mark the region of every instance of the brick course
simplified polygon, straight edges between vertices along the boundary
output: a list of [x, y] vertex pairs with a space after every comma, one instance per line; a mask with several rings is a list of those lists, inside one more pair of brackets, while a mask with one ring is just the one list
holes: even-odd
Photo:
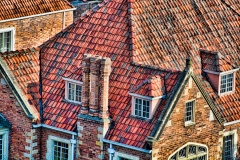
[[[166, 125], [165, 129], [157, 142], [153, 144], [153, 159], [164, 160], [168, 159], [171, 154], [188, 142], [199, 143], [208, 146], [208, 154], [209, 160], [215, 160], [219, 159], [218, 153], [220, 155], [218, 148], [221, 145], [218, 139], [222, 137], [218, 133], [223, 130], [223, 127], [218, 123], [216, 119], [210, 122], [209, 120], [210, 109], [193, 80], [192, 88], [186, 85], [185, 89], [180, 98], [173, 112], [170, 117], [169, 121], [171, 121], [171, 125]], [[195, 112], [195, 124], [190, 126], [184, 127], [185, 112], [185, 107], [186, 101], [196, 99]]]
[[69, 25], [73, 22], [73, 13], [72, 11], [68, 11], [65, 15], [65, 26], [63, 26], [63, 12], [48, 15], [29, 18], [12, 21], [0, 23], [0, 29], [8, 28], [13, 27], [15, 28], [15, 50], [21, 50], [19, 49], [29, 48], [41, 45], [42, 43], [46, 41], [64, 28]]
[[[8, 85], [3, 85], [5, 84], [0, 83], [0, 113], [12, 124], [12, 128], [10, 129], [9, 136], [9, 159], [19, 159], [24, 160], [30, 158], [25, 157], [24, 154], [30, 154], [29, 149], [28, 151], [25, 147], [31, 145], [26, 140], [30, 138], [27, 133], [31, 132], [31, 128], [32, 124], [30, 119], [27, 117], [22, 108], [18, 103], [15, 98]], [[1, 74], [0, 78], [2, 78]]]

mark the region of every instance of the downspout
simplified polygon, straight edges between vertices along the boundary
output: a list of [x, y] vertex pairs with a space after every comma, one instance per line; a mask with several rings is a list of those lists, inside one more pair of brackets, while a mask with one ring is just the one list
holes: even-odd
[[75, 135], [72, 135], [72, 139], [70, 139], [70, 143], [72, 144], [72, 151], [71, 149], [72, 153], [71, 156], [72, 154], [71, 160], [74, 160], [74, 145], [76, 144], [76, 140], [74, 136]]
[[114, 155], [115, 151], [112, 145], [112, 143], [110, 143], [110, 148], [108, 148], [109, 158], [109, 160], [113, 160]]
[[65, 28], [65, 24], [66, 22], [65, 23], [66, 19], [66, 12], [64, 10], [63, 14], [63, 18], [62, 27], [63, 30]]
[[114, 145], [130, 149], [138, 151], [143, 153], [150, 154], [152, 153], [152, 150], [149, 150], [145, 149], [132, 146], [125, 144], [124, 144], [117, 142], [109, 140], [103, 138], [103, 139], [100, 140], [105, 143], [109, 143], [110, 144], [110, 148], [108, 148], [109, 158], [109, 160], [113, 160], [114, 155], [115, 151], [113, 147], [113, 145]]

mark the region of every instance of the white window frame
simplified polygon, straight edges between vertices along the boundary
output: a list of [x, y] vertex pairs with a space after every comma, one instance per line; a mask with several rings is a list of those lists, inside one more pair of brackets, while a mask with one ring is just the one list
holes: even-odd
[[[235, 80], [236, 72], [232, 72], [234, 71], [230, 72], [224, 72], [219, 75], [219, 86], [218, 93], [220, 96], [225, 95], [230, 93], [234, 93], [235, 91]], [[230, 75], [228, 74], [233, 74], [232, 80], [233, 78], [232, 83], [232, 90], [230, 91], [228, 91], [221, 93], [221, 84], [222, 76], [226, 75]]]
[[[191, 145], [195, 146], [199, 146], [203, 147], [207, 149], [206, 156], [207, 159], [205, 160], [208, 160], [208, 146], [203, 144], [196, 143], [192, 142], [189, 142], [179, 148], [173, 153], [168, 157], [168, 160], [171, 160], [172, 156], [173, 156], [177, 153], [182, 149], [186, 147], [187, 146]], [[181, 160], [187, 160], [187, 158], [181, 158]], [[194, 158], [194, 156], [192, 157], [188, 157], [190, 158]], [[198, 154], [197, 156], [199, 156]]]
[[236, 158], [237, 148], [238, 137], [237, 133], [237, 129], [234, 130], [226, 132], [223, 133], [222, 148], [222, 156], [225, 156], [223, 155], [224, 153], [224, 145], [225, 141], [224, 143], [224, 137], [231, 135], [233, 135], [233, 158]]
[[125, 153], [117, 152], [115, 152], [114, 155], [113, 160], [120, 160], [120, 158], [126, 158], [132, 160], [139, 160], [139, 157]]
[[72, 147], [71, 143], [69, 139], [66, 139], [50, 135], [48, 136], [47, 145], [47, 150], [46, 157], [49, 157], [46, 159], [50, 160], [54, 160], [54, 141], [56, 141], [68, 144], [68, 160], [71, 160], [72, 156], [72, 149], [71, 145]]
[[[134, 110], [134, 114], [135, 116], [147, 119], [150, 119], [151, 115], [151, 101], [149, 100], [137, 97], [134, 97], [134, 108], [133, 106]], [[149, 104], [149, 113], [148, 111], [149, 117], [144, 117], [143, 114], [143, 104], [142, 107], [142, 111], [141, 109], [142, 116], [138, 115], [135, 114], [135, 111], [136, 107], [135, 109], [136, 99], [138, 99], [142, 100], [142, 104], [144, 100], [145, 101], [147, 102], [148, 100]]]
[[79, 85], [83, 88], [82, 84], [84, 84], [80, 81], [72, 80], [73, 79], [65, 78], [63, 76], [63, 80], [65, 81], [65, 100], [66, 100], [73, 103], [82, 104], [82, 102], [72, 100], [68, 99], [68, 95], [70, 94], [68, 92], [69, 90], [68, 91], [69, 83], [77, 85]]
[[8, 28], [0, 29], [0, 33], [11, 32], [11, 46], [10, 49], [11, 47], [10, 51], [16, 50], [15, 49], [15, 28], [13, 27]]
[[[185, 126], [189, 126], [195, 124], [195, 113], [196, 103], [196, 99], [194, 99], [186, 101], [185, 106], [184, 123]], [[187, 103], [190, 103], [188, 102], [193, 102], [192, 111], [192, 117], [191, 121], [186, 121], [186, 114], [187, 112], [186, 107]]]
[[9, 137], [9, 129], [0, 129], [0, 135], [4, 136], [3, 137], [3, 159], [8, 159], [8, 151]]

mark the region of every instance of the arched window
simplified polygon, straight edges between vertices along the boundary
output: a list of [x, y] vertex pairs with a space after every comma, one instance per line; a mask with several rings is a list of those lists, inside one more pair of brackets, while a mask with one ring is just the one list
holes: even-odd
[[208, 151], [207, 147], [205, 145], [193, 143], [188, 143], [183, 146], [184, 147], [179, 148], [176, 152], [171, 155], [168, 160], [207, 160]]

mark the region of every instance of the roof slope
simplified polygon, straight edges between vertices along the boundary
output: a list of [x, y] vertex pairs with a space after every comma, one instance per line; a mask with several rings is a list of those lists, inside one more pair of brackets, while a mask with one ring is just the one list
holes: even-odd
[[200, 61], [199, 52], [199, 48], [205, 48], [209, 46], [215, 46], [218, 50], [224, 56], [228, 55], [228, 59], [240, 59], [240, 54], [238, 54], [240, 49], [240, 40], [239, 33], [240, 29], [239, 16], [236, 14], [223, 3], [219, 0], [210, 1], [192, 0], [177, 1], [173, 0], [166, 1], [162, 0], [135, 0], [133, 3], [133, 17], [135, 24], [133, 28], [135, 35], [135, 49], [134, 58], [136, 62], [151, 65], [156, 65], [165, 68], [172, 68], [180, 70], [183, 70], [185, 66], [185, 59], [189, 56], [191, 56], [193, 60], [194, 68], [197, 69], [201, 68]]
[[68, 9], [73, 8], [73, 6], [66, 0], [1, 0], [0, 3], [0, 20], [3, 20], [16, 18], [29, 16], [39, 14], [51, 12]]
[[5, 78], [8, 82], [10, 86], [15, 93], [16, 97], [20, 102], [20, 104], [25, 106], [24, 110], [25, 112], [29, 112], [30, 115], [35, 116], [32, 118], [37, 119], [39, 119], [39, 115], [37, 110], [34, 106], [38, 107], [38, 99], [40, 98], [39, 89], [39, 74], [40, 70], [39, 59], [39, 49], [37, 48], [31, 48], [33, 49], [20, 50], [9, 52], [0, 53], [0, 65], [3, 70], [1, 70], [2, 73]]
[[[72, 131], [75, 129], [80, 106], [64, 102], [64, 82], [62, 77], [67, 77], [76, 80], [81, 81], [82, 72], [81, 65], [83, 54], [87, 53], [111, 58], [112, 62], [112, 71], [110, 76], [109, 89], [109, 98], [110, 114], [115, 124], [108, 132], [105, 138], [122, 143], [138, 147], [143, 147], [147, 136], [149, 136], [168, 99], [162, 99], [153, 119], [149, 121], [138, 119], [130, 116], [131, 110], [131, 96], [127, 93], [142, 84], [148, 79], [155, 75], [159, 75], [164, 81], [165, 92], [168, 98], [172, 93], [174, 87], [182, 73], [180, 72], [161, 69], [161, 68], [183, 70], [185, 66], [185, 61], [186, 57], [192, 57], [194, 71], [198, 78], [202, 80], [202, 84], [216, 103], [217, 109], [227, 121], [240, 119], [237, 114], [240, 110], [238, 98], [240, 95], [239, 84], [240, 86], [239, 74], [237, 74], [237, 89], [236, 93], [228, 96], [218, 97], [208, 81], [201, 76], [201, 61], [199, 49], [210, 46], [214, 46], [218, 48], [220, 53], [228, 59], [235, 60], [235, 64], [240, 64], [239, 43], [239, 16], [220, 1], [208, 1], [188, 0], [184, 1], [142, 0], [135, 0], [131, 6], [127, 0], [114, 0], [110, 1], [105, 1], [89, 12], [83, 17], [47, 42], [41, 51], [41, 70], [43, 93], [44, 123], [53, 126]], [[138, 93], [145, 94], [151, 87], [145, 86]], [[129, 16], [129, 6], [133, 7], [133, 17]], [[162, 95], [158, 92], [161, 87], [157, 84], [156, 89], [156, 95]], [[130, 21], [129, 17], [134, 19], [134, 24]], [[145, 65], [153, 65], [157, 66], [156, 68]], [[230, 101], [233, 107], [227, 106]]]
[[161, 76], [165, 81], [166, 92], [170, 95], [172, 90], [178, 79], [180, 72], [169, 71], [150, 67], [136, 65], [131, 63], [129, 48], [129, 38], [130, 38], [127, 12], [128, 6], [127, 0], [116, 0], [106, 3], [104, 2], [97, 7], [101, 7], [94, 13], [88, 13], [87, 17], [83, 18], [59, 34], [53, 39], [42, 49], [41, 56], [42, 63], [41, 67], [42, 71], [43, 95], [44, 121], [45, 124], [73, 131], [76, 127], [77, 115], [80, 109], [80, 105], [71, 104], [64, 101], [64, 80], [60, 77], [66, 77], [81, 81], [82, 72], [81, 65], [83, 54], [88, 53], [105, 57], [110, 57], [112, 61], [112, 70], [109, 82], [109, 103], [111, 116], [116, 125], [109, 131], [108, 139], [135, 146], [140, 147], [144, 147], [146, 137], [149, 135], [157, 120], [157, 118], [161, 112], [166, 100], [163, 100], [153, 119], [148, 121], [130, 117], [131, 109], [131, 97], [128, 93], [131, 89], [138, 86], [153, 75]]

